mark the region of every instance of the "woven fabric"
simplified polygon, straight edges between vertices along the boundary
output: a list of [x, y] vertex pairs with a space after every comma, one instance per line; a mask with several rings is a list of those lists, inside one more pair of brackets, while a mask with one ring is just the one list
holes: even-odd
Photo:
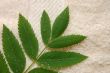
[[[88, 56], [89, 58], [83, 62], [74, 66], [69, 67], [65, 69], [60, 70], [60, 72], [65, 73], [110, 73], [110, 0], [1, 0], [0, 3], [0, 50], [2, 47], [1, 36], [2, 30], [2, 25], [5, 24], [11, 29], [19, 41], [18, 31], [17, 28], [18, 14], [20, 13], [24, 15], [24, 16], [28, 18], [32, 26], [39, 41], [41, 51], [44, 46], [44, 45], [42, 42], [41, 36], [40, 33], [40, 20], [43, 10], [45, 9], [48, 13], [51, 19], [51, 23], [53, 23], [56, 17], [66, 6], [69, 6], [70, 10], [70, 20], [69, 25], [67, 29], [64, 34], [64, 35], [73, 34], [79, 34], [86, 35], [88, 38], [80, 44], [70, 47], [72, 48], [67, 48], [71, 50], [69, 51], [74, 51]], [[31, 62], [28, 57], [27, 60], [27, 68], [31, 63]], [[35, 65], [34, 67], [36, 67]]]

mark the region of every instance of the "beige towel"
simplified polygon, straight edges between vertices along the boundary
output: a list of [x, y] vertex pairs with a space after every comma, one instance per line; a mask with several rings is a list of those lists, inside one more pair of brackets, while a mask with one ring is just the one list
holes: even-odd
[[[1, 0], [0, 3], [0, 50], [2, 47], [1, 37], [2, 29], [2, 25], [3, 23], [7, 25], [13, 32], [19, 41], [17, 26], [17, 24], [18, 14], [20, 13], [27, 17], [31, 23], [36, 35], [38, 38], [40, 45], [40, 51], [44, 46], [41, 39], [40, 30], [40, 18], [43, 10], [45, 9], [48, 13], [51, 19], [52, 23], [58, 14], [68, 5], [70, 9], [70, 22], [68, 27], [65, 33], [65, 35], [70, 34], [82, 34], [88, 36], [88, 37], [85, 41], [78, 45], [72, 47], [71, 46], [70, 51], [80, 52], [79, 53], [89, 56], [89, 58], [83, 62], [77, 65], [60, 70], [60, 72], [65, 73], [110, 73], [110, 0]], [[28, 58], [27, 60], [27, 65], [28, 67], [31, 63], [31, 62]]]

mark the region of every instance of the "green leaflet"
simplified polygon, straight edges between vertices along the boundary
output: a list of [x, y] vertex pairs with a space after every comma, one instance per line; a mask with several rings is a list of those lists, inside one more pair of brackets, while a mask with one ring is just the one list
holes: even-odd
[[54, 69], [56, 69], [59, 68], [57, 69], [66, 67], [77, 64], [78, 63], [79, 63], [87, 58], [87, 56], [82, 55], [78, 53], [72, 52], [66, 52], [54, 51], [52, 52], [48, 52], [44, 54], [39, 58], [37, 62], [38, 62], [39, 65], [45, 68]]
[[3, 27], [2, 40], [4, 53], [6, 57], [6, 61], [7, 60], [10, 67], [14, 73], [22, 73], [24, 71], [26, 60], [24, 55], [22, 51], [22, 49], [17, 40], [11, 31], [4, 25]]
[[44, 11], [41, 18], [41, 33], [43, 41], [45, 44], [49, 44], [48, 43], [50, 39], [51, 34], [51, 30], [50, 19], [47, 13], [45, 12], [47, 11]]
[[27, 54], [31, 59], [35, 59], [38, 53], [38, 42], [35, 36], [33, 29], [31, 27], [30, 23], [28, 22], [29, 21], [24, 18], [26, 17], [23, 17], [20, 13], [19, 17], [19, 21], [18, 25], [19, 35], [22, 42], [23, 47], [25, 50], [25, 51]]
[[72, 45], [77, 44], [84, 40], [86, 37], [87, 36], [77, 35], [70, 35], [66, 36], [62, 36], [57, 38], [48, 44], [48, 47], [53, 48], [62, 48], [67, 47]]
[[54, 71], [41, 68], [36, 68], [27, 73], [59, 73]]
[[10, 73], [6, 63], [4, 58], [3, 57], [3, 56], [0, 52], [0, 73]]
[[69, 21], [69, 8], [67, 7], [56, 19], [53, 25], [52, 32], [52, 39], [59, 37], [64, 31], [68, 25]]

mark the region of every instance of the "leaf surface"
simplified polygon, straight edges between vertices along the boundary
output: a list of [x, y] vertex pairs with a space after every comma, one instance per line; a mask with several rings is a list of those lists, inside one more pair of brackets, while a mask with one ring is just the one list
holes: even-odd
[[37, 61], [40, 66], [51, 69], [57, 69], [61, 68], [66, 67], [77, 64], [78, 63], [79, 63], [87, 58], [88, 57], [81, 54], [73, 52], [64, 52], [58, 51], [54, 51], [52, 52], [48, 52], [42, 55], [38, 60], [39, 61]]
[[44, 11], [41, 18], [41, 31], [42, 39], [45, 44], [49, 44], [48, 43], [50, 39], [51, 33], [51, 28], [50, 19], [47, 13], [45, 12], [47, 11]]
[[67, 47], [72, 45], [77, 44], [84, 40], [86, 37], [87, 36], [77, 35], [70, 35], [66, 36], [62, 36], [57, 38], [48, 44], [49, 47], [52, 48], [62, 48]]
[[52, 39], [56, 39], [54, 38], [58, 37], [64, 32], [68, 25], [69, 21], [69, 8], [67, 6], [66, 10], [65, 8], [63, 12], [60, 13], [62, 14], [58, 14], [60, 15], [56, 18], [52, 28]]
[[4, 25], [3, 28], [2, 38], [3, 46], [4, 53], [8, 62], [8, 63], [10, 67], [14, 73], [22, 73], [25, 67], [26, 60], [23, 52], [21, 46], [20, 46], [18, 41], [10, 30]]
[[0, 73], [10, 73], [6, 63], [4, 58], [3, 57], [3, 56], [0, 52]]
[[28, 73], [59, 73], [54, 71], [41, 68], [36, 68], [32, 70]]
[[38, 43], [37, 38], [36, 38], [33, 30], [30, 24], [26, 18], [25, 20], [25, 16], [24, 18], [20, 13], [19, 17], [19, 21], [18, 25], [19, 35], [22, 42], [23, 47], [25, 50], [25, 51], [27, 54], [31, 59], [35, 59], [38, 53]]

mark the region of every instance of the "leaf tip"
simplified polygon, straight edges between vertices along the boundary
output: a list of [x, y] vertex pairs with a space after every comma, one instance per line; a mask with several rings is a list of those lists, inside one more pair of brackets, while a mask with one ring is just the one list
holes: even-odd
[[67, 5], [66, 10], [69, 10], [69, 6], [68, 7]]
[[69, 14], [69, 7], [68, 6], [63, 10]]
[[19, 14], [19, 19], [18, 23], [20, 23], [20, 21], [25, 19], [25, 18], [20, 12]]
[[83, 40], [87, 38], [87, 36], [82, 36], [83, 38]]
[[82, 55], [82, 61], [88, 58], [89, 57], [85, 55], [79, 54]]
[[6, 28], [6, 26], [7, 25], [3, 24], [3, 28]]
[[8, 30], [8, 28], [4, 23], [3, 26], [3, 33], [4, 31], [4, 30]]
[[46, 9], [45, 11], [44, 9], [43, 14], [46, 13]]
[[88, 37], [86, 36], [81, 36], [85, 39]]
[[[19, 13], [18, 25], [19, 26], [20, 25], [20, 21], [21, 21], [23, 17], [21, 13]], [[18, 28], [19, 28], [19, 27], [18, 26]]]
[[81, 35], [76, 35], [78, 36], [83, 40], [87, 38], [87, 36]]
[[89, 58], [87, 57], [89, 56], [85, 56], [85, 59]]
[[84, 59], [87, 59], [88, 57], [89, 56], [83, 55]]
[[22, 17], [23, 17], [21, 13], [19, 13], [19, 18]]
[[49, 14], [45, 11], [47, 10], [44, 10], [42, 16], [45, 15], [49, 16], [47, 15]]

